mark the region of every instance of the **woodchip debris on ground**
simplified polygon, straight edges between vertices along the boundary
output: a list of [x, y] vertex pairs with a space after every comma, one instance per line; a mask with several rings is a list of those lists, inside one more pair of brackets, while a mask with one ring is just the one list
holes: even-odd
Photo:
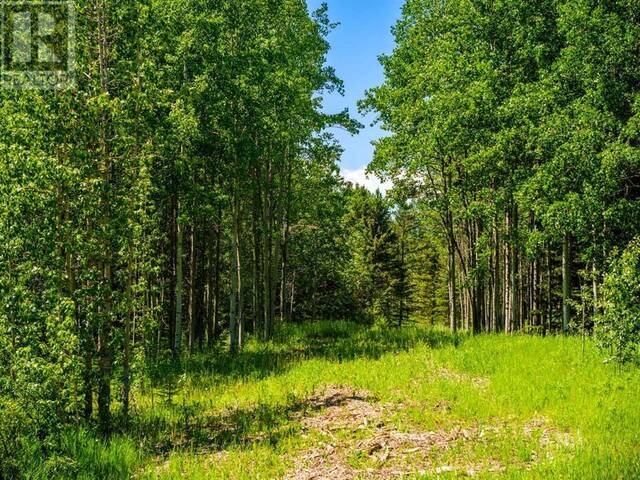
[[[546, 452], [548, 458], [552, 458], [551, 452], [555, 449], [573, 447], [574, 441], [572, 436], [555, 428], [543, 417], [537, 417], [519, 427], [515, 433], [505, 421], [488, 425], [454, 426], [434, 431], [401, 431], [387, 423], [387, 419], [404, 408], [402, 404], [379, 403], [370, 392], [339, 386], [328, 386], [307, 399], [307, 408], [296, 415], [304, 431], [324, 439], [318, 445], [303, 452], [293, 460], [294, 468], [286, 475], [286, 480], [342, 480], [399, 478], [424, 474], [439, 474], [455, 472], [468, 476], [484, 473], [503, 471], [508, 467], [497, 460], [489, 458], [473, 463], [461, 459], [445, 464], [438, 464], [438, 459], [445, 452], [478, 442], [488, 442], [492, 436], [517, 434], [530, 438], [536, 438], [540, 453], [533, 454], [530, 462], [513, 462], [510, 466], [528, 468], [541, 459], [541, 453]], [[446, 408], [447, 404], [443, 401], [437, 408]], [[354, 458], [366, 460], [354, 463]], [[480, 386], [486, 382], [473, 382]]]

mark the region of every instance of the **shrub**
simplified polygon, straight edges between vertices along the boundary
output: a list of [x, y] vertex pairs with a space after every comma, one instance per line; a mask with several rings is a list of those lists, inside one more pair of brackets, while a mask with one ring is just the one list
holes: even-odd
[[623, 363], [633, 363], [640, 364], [640, 239], [635, 239], [618, 259], [614, 261], [609, 272], [605, 277], [603, 292], [602, 312], [597, 319], [596, 326], [596, 332], [600, 345], [611, 352], [613, 358]]

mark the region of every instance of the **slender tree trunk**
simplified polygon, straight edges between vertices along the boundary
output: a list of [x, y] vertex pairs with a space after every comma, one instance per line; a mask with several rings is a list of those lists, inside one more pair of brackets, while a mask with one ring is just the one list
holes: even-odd
[[208, 347], [212, 348], [216, 339], [217, 331], [217, 323], [218, 285], [219, 265], [220, 243], [220, 225], [214, 224], [210, 230], [210, 236], [208, 244], [207, 261], [207, 319], [206, 323], [207, 343]]
[[237, 353], [242, 347], [243, 323], [242, 294], [241, 261], [240, 234], [241, 222], [240, 193], [236, 191], [234, 195], [232, 212], [233, 220], [233, 244], [234, 266], [232, 274], [231, 315], [230, 316], [230, 348], [232, 353]]
[[289, 162], [289, 154], [287, 149], [286, 159], [287, 163], [287, 180], [285, 194], [285, 207], [283, 217], [282, 233], [281, 252], [281, 269], [280, 296], [279, 300], [280, 318], [280, 322], [284, 323], [286, 316], [286, 281], [288, 273], [288, 253], [290, 213], [291, 207], [291, 195], [292, 173], [292, 168]]
[[536, 259], [535, 268], [536, 275], [535, 280], [536, 283], [535, 288], [535, 301], [536, 319], [536, 323], [538, 327], [542, 327], [543, 321], [544, 323], [542, 305], [543, 305], [542, 294], [542, 289], [543, 273], [542, 260], [540, 256]]
[[292, 321], [294, 320], [294, 305], [295, 299], [296, 271], [294, 270], [292, 275], [291, 288], [290, 294], [289, 309], [289, 320]]
[[271, 163], [268, 168], [267, 177], [266, 189], [265, 193], [266, 197], [264, 217], [265, 239], [264, 245], [265, 251], [264, 259], [265, 263], [264, 270], [264, 296], [265, 302], [264, 339], [268, 340], [271, 336], [273, 332], [274, 308], [273, 281], [273, 199], [272, 184], [273, 174]]
[[206, 248], [206, 290], [205, 294], [206, 316], [206, 329], [207, 345], [209, 349], [213, 346], [214, 330], [213, 326], [214, 322], [213, 316], [214, 278], [214, 263], [215, 259], [214, 255], [216, 234], [215, 229], [215, 225], [210, 227], [208, 237]]
[[562, 274], [563, 292], [563, 334], [568, 335], [571, 316], [571, 309], [570, 305], [571, 293], [571, 247], [569, 234], [566, 233], [563, 240], [562, 256], [563, 276]]
[[[238, 350], [238, 341], [237, 337], [238, 333], [238, 328], [237, 324], [238, 320], [238, 304], [237, 295], [238, 285], [237, 274], [235, 270], [236, 261], [234, 257], [233, 263], [234, 265], [231, 275], [230, 311], [229, 316], [229, 328], [230, 350], [231, 354], [236, 354]], [[234, 239], [233, 243], [235, 252], [235, 234], [233, 234]]]
[[516, 332], [520, 330], [520, 318], [519, 289], [518, 269], [519, 265], [519, 260], [517, 244], [518, 216], [517, 207], [514, 206], [512, 210], [511, 225], [511, 244], [510, 267], [511, 299], [511, 326], [512, 332]]
[[[286, 293], [287, 264], [287, 256], [288, 254], [287, 249], [288, 247], [287, 242], [288, 244], [287, 234], [285, 234], [281, 246], [281, 257], [280, 280], [279, 310], [280, 316], [280, 324], [284, 323], [286, 316], [286, 309], [285, 305]], [[284, 229], [288, 229], [288, 225], [285, 224]]]
[[196, 270], [198, 267], [197, 263], [196, 240], [195, 226], [192, 225], [190, 230], [190, 247], [189, 278], [189, 296], [188, 319], [188, 343], [189, 351], [192, 355], [195, 349], [196, 335]]
[[504, 331], [504, 306], [502, 301], [503, 297], [502, 289], [503, 277], [501, 269], [502, 264], [500, 234], [498, 230], [498, 224], [496, 220], [495, 245], [495, 251], [494, 276], [495, 280], [494, 293], [494, 320], [496, 332], [500, 333]]
[[[482, 326], [481, 322], [482, 314], [481, 302], [482, 292], [477, 278], [468, 278], [467, 280], [471, 283], [469, 288], [471, 313], [471, 321], [473, 332], [476, 335], [481, 333]], [[478, 263], [476, 243], [476, 231], [477, 225], [472, 221], [467, 222], [468, 238], [469, 245], [468, 246], [469, 251], [468, 253], [470, 261], [470, 272], [474, 272], [476, 270]]]
[[[504, 323], [504, 330], [506, 334], [512, 331], [511, 325], [511, 298], [512, 300], [511, 289], [511, 250], [509, 238], [507, 237], [506, 241], [503, 242], [503, 266], [502, 270], [503, 274], [503, 297], [504, 313], [503, 317]], [[510, 231], [510, 220], [507, 212], [505, 215], [505, 223], [507, 227], [507, 231]]]
[[450, 232], [448, 242], [448, 283], [449, 305], [449, 320], [451, 331], [455, 333], [457, 330], [457, 304], [458, 306], [456, 280], [457, 276], [456, 271], [455, 248], [453, 243], [455, 240], [451, 238], [452, 232]]
[[595, 320], [598, 314], [598, 305], [599, 301], [598, 288], [598, 274], [597, 269], [596, 262], [597, 261], [593, 260], [592, 265], [592, 286], [593, 308], [593, 316]]
[[[222, 209], [219, 207], [218, 216], [218, 224], [216, 228], [215, 264], [214, 287], [213, 310], [213, 337], [212, 341], [218, 337], [219, 321], [220, 295], [220, 281], [221, 259], [221, 247], [222, 225]], [[210, 346], [213, 346], [212, 342]]]
[[262, 334], [264, 329], [264, 306], [263, 283], [263, 266], [264, 262], [263, 255], [263, 247], [264, 225], [260, 225], [263, 214], [262, 187], [261, 189], [262, 177], [260, 166], [255, 168], [255, 178], [254, 201], [252, 218], [253, 226], [254, 246], [253, 253], [254, 259], [253, 298], [254, 306], [253, 313], [254, 333], [258, 334]]
[[546, 291], [547, 295], [546, 302], [547, 306], [546, 310], [547, 314], [545, 334], [551, 331], [552, 317], [553, 313], [552, 300], [552, 277], [551, 254], [551, 250], [550, 246], [547, 246], [546, 258], [547, 268], [547, 285]]
[[207, 313], [206, 308], [207, 304], [206, 293], [206, 277], [207, 273], [205, 267], [205, 252], [204, 248], [206, 248], [205, 235], [194, 235], [195, 245], [195, 285], [194, 292], [195, 296], [194, 309], [194, 343], [199, 351], [203, 351], [205, 335], [206, 333]]
[[[176, 334], [175, 329], [177, 280], [176, 282], [177, 270], [177, 225], [178, 203], [176, 195], [171, 195], [171, 212], [169, 216], [170, 256], [168, 268], [169, 286], [168, 284], [169, 292], [166, 296], [168, 299], [168, 346], [175, 357], [176, 356], [175, 345], [175, 338]], [[165, 290], [164, 288], [161, 295], [165, 296]]]
[[173, 350], [175, 358], [180, 358], [181, 353], [182, 341], [183, 299], [183, 289], [184, 285], [183, 270], [183, 227], [180, 220], [180, 201], [177, 202], [176, 221], [176, 274], [175, 297], [175, 307], [174, 330], [175, 334], [174, 339]]
[[406, 254], [405, 249], [405, 232], [403, 226], [400, 233], [399, 243], [400, 251], [400, 276], [399, 280], [400, 284], [399, 307], [399, 327], [403, 327], [405, 312], [406, 277], [405, 264], [405, 258]]
[[255, 202], [254, 204], [252, 220], [253, 240], [253, 260], [252, 264], [253, 270], [252, 293], [252, 330], [254, 333], [258, 331], [260, 323], [259, 294], [261, 290], [261, 278], [259, 265], [260, 253], [259, 255], [260, 244], [258, 228], [258, 223]]

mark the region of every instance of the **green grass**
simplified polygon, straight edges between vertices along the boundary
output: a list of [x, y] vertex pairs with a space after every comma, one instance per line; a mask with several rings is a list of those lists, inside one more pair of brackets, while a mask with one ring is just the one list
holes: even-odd
[[[266, 345], [251, 342], [237, 359], [220, 352], [186, 360], [179, 371], [169, 366], [155, 374], [156, 382], [135, 393], [135, 418], [126, 437], [116, 437], [111, 444], [103, 444], [85, 435], [71, 438], [65, 443], [75, 471], [87, 478], [196, 479], [282, 479], [304, 453], [327, 439], [321, 432], [303, 430], [300, 418], [323, 413], [310, 410], [304, 401], [325, 385], [348, 386], [370, 392], [378, 404], [395, 406], [385, 418], [388, 427], [399, 432], [447, 432], [460, 427], [484, 432], [479, 437], [455, 439], [447, 448], [408, 455], [404, 465], [416, 458], [416, 478], [456, 478], [469, 466], [477, 466], [477, 478], [506, 478], [629, 479], [640, 478], [640, 371], [604, 364], [602, 355], [588, 342], [584, 353], [579, 339], [493, 336], [454, 337], [444, 332], [409, 328], [401, 330], [368, 329], [343, 322], [319, 322], [281, 331], [277, 340]], [[348, 466], [360, 470], [383, 468], [383, 464], [357, 446], [375, 433], [371, 427], [356, 432], [347, 430], [334, 432]], [[546, 431], [572, 439], [566, 445], [540, 446]], [[546, 425], [527, 436], [522, 428], [540, 418]], [[49, 478], [65, 475], [50, 468]], [[501, 465], [500, 471], [489, 471], [490, 464]], [[439, 477], [435, 467], [445, 467]], [[428, 463], [432, 468], [417, 468]]]
[[42, 480], [69, 478], [80, 480], [106, 479], [123, 480], [131, 478], [133, 472], [142, 465], [144, 457], [143, 451], [139, 447], [132, 439], [122, 436], [115, 436], [108, 443], [94, 437], [86, 431], [80, 430], [75, 431], [69, 430], [61, 434], [60, 445], [56, 449], [57, 453], [45, 459], [35, 452], [31, 457], [31, 470], [26, 474], [26, 478]]

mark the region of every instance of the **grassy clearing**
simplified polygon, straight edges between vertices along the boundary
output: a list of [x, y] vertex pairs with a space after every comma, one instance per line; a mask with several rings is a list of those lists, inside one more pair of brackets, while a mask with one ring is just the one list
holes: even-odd
[[252, 344], [235, 360], [222, 353], [191, 359], [179, 370], [166, 368], [156, 376], [164, 381], [154, 388], [148, 386], [136, 395], [136, 419], [127, 438], [118, 437], [108, 446], [84, 436], [69, 443], [70, 456], [76, 459], [77, 470], [90, 478], [191, 479], [234, 479], [311, 478], [314, 470], [334, 478], [387, 478], [410, 472], [409, 478], [515, 478], [631, 479], [640, 477], [640, 371], [605, 365], [599, 352], [588, 343], [584, 352], [579, 339], [523, 337], [454, 337], [444, 332], [410, 329], [386, 331], [356, 327], [350, 324], [322, 322], [288, 329], [269, 345]]

